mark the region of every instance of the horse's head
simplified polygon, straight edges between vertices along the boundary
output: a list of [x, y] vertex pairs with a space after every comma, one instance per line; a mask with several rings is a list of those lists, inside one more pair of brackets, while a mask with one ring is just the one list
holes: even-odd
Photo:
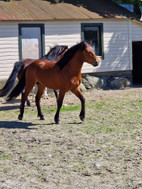
[[99, 59], [95, 54], [93, 49], [90, 44], [91, 43], [88, 43], [84, 41], [82, 43], [82, 55], [83, 53], [84, 62], [86, 62], [92, 64], [94, 67], [99, 66], [100, 60]]

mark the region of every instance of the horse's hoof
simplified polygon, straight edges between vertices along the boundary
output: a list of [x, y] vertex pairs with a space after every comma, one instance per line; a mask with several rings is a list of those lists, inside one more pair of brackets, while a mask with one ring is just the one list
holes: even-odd
[[39, 120], [45, 120], [44, 116], [43, 116], [39, 118], [41, 119]]
[[59, 124], [59, 121], [55, 121], [55, 124]]
[[56, 124], [59, 124], [60, 118], [59, 120], [59, 116], [55, 115], [54, 120]]
[[84, 121], [85, 117], [85, 111], [81, 110], [83, 111], [81, 111], [79, 116], [81, 121]]
[[83, 121], [84, 121], [85, 117], [84, 119], [84, 116], [80, 116], [80, 120]]
[[20, 114], [18, 117], [19, 120], [22, 120], [23, 118]]
[[59, 124], [59, 119], [54, 119], [55, 123], [55, 124]]

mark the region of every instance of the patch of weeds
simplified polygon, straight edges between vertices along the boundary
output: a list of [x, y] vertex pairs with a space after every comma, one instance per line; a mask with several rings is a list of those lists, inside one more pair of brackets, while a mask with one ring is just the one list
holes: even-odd
[[75, 172], [84, 170], [86, 167], [86, 165], [74, 165], [71, 167], [72, 171], [76, 171]]
[[82, 128], [81, 127], [81, 131], [83, 131], [89, 134], [100, 133], [106, 134], [109, 133], [113, 133], [115, 130], [115, 128], [112, 128], [106, 125], [94, 125], [94, 127], [91, 123], [91, 125], [85, 126]]
[[135, 102], [137, 104], [135, 105], [139, 105], [142, 106], [142, 100], [138, 100], [136, 101], [132, 101], [130, 102]]
[[95, 109], [101, 110], [103, 108], [104, 104], [100, 103], [96, 103], [95, 105]]
[[12, 159], [12, 155], [3, 155], [2, 158], [3, 160]]
[[129, 148], [125, 149], [124, 149], [126, 153], [133, 154], [135, 153], [135, 149]]
[[12, 155], [11, 154], [7, 154], [3, 151], [0, 151], [0, 158], [4, 160], [12, 159]]
[[26, 176], [27, 178], [31, 176], [32, 175], [28, 174]]
[[[80, 110], [81, 106], [80, 105], [77, 105], [73, 106], [62, 106], [61, 111], [62, 112], [75, 111]], [[42, 110], [46, 113], [55, 113], [57, 109], [57, 108], [48, 109], [44, 107], [42, 107]]]
[[118, 105], [114, 105], [113, 108], [116, 110], [121, 110], [122, 107]]
[[75, 111], [80, 110], [80, 105], [75, 105], [77, 106], [69, 106], [63, 107], [65, 106], [62, 107], [61, 112], [71, 111]]
[[10, 168], [3, 168], [2, 172], [5, 174], [9, 172]]
[[110, 151], [114, 151], [114, 148], [108, 147], [107, 147], [103, 149], [106, 149], [104, 150]]

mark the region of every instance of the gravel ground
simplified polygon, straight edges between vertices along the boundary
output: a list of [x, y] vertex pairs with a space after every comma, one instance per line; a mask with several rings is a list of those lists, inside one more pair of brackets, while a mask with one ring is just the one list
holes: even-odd
[[[41, 122], [36, 116], [35, 102], [32, 102], [32, 107], [26, 107], [25, 114], [22, 121], [17, 121], [19, 103], [18, 99], [9, 104], [5, 103], [4, 99], [1, 99], [0, 104], [0, 189], [138, 189], [142, 188], [142, 112], [142, 88], [131, 88], [124, 90], [92, 90], [83, 93], [86, 99], [86, 120], [82, 123], [79, 119], [79, 100], [72, 94], [67, 94], [64, 101], [64, 106], [65, 110], [61, 113], [61, 123], [58, 125], [54, 124], [53, 119], [55, 113], [54, 111], [56, 104], [55, 99], [52, 95], [47, 99], [42, 99], [42, 105], [46, 120]], [[76, 110], [71, 108], [76, 106]], [[70, 106], [70, 109], [65, 109]]]

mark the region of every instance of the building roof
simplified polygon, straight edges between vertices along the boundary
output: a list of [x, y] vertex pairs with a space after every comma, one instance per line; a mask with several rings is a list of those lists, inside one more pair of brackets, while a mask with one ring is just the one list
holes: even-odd
[[15, 0], [5, 1], [0, 0], [0, 21], [38, 21], [59, 20], [84, 20], [82, 19], [88, 20], [92, 19], [109, 18], [113, 18], [122, 19], [126, 18], [137, 19], [137, 16], [133, 13], [120, 6], [114, 2], [110, 0]]

